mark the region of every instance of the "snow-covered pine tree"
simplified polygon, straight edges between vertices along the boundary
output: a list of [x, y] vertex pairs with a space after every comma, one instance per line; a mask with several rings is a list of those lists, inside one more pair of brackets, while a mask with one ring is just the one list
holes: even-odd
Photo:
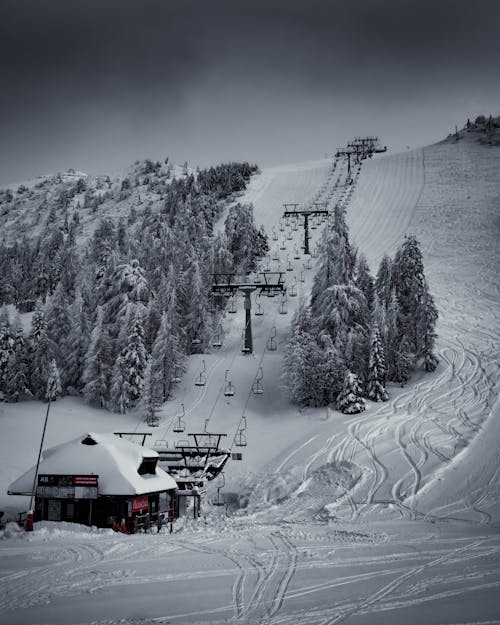
[[[169, 310], [163, 313], [159, 330], [152, 348], [151, 361], [152, 373], [153, 395], [161, 399], [161, 401], [166, 401], [170, 395], [173, 378], [184, 370], [183, 360], [183, 356], [180, 349], [180, 343], [175, 325], [176, 313], [174, 304]], [[171, 304], [176, 303], [172, 300]]]
[[342, 413], [349, 414], [356, 414], [364, 411], [366, 407], [362, 395], [361, 386], [358, 378], [355, 373], [347, 370], [345, 375], [342, 389], [337, 398], [337, 407]]
[[388, 255], [384, 255], [380, 263], [374, 285], [376, 293], [380, 302], [383, 307], [387, 308], [390, 300], [392, 287], [392, 278], [393, 274], [392, 269], [393, 264], [391, 259]]
[[158, 415], [164, 398], [158, 396], [158, 386], [155, 382], [151, 359], [149, 358], [145, 371], [143, 392], [139, 403], [140, 411], [146, 423], [150, 426], [157, 426], [159, 421], [159, 417]]
[[417, 328], [416, 332], [417, 346], [417, 357], [422, 359], [425, 371], [434, 371], [439, 361], [434, 352], [435, 340], [436, 336], [435, 329], [435, 325], [439, 316], [432, 297], [426, 287], [419, 304], [416, 322]]
[[313, 329], [309, 310], [302, 301], [292, 321], [292, 334], [287, 344], [283, 362], [282, 381], [292, 402], [301, 405], [315, 406], [324, 405], [324, 395], [323, 384], [318, 375], [318, 369], [321, 358], [321, 351], [317, 343]]
[[397, 382], [403, 387], [409, 379], [411, 361], [409, 341], [405, 335], [403, 335], [394, 353], [394, 370], [391, 379], [392, 381]]
[[77, 293], [74, 301], [70, 306], [70, 330], [67, 340], [68, 353], [66, 362], [67, 392], [73, 395], [78, 394], [83, 385], [82, 381], [86, 354], [89, 346], [90, 338], [90, 323], [86, 307], [81, 293]]
[[91, 334], [90, 341], [85, 358], [83, 376], [83, 396], [86, 403], [101, 407], [105, 407], [109, 397], [109, 386], [111, 370], [111, 350], [107, 328], [103, 320], [103, 311], [100, 305], [97, 309], [97, 316], [95, 324]]
[[413, 352], [417, 353], [417, 343], [416, 330], [419, 305], [427, 289], [422, 258], [419, 244], [414, 235], [406, 236], [402, 245], [396, 253], [392, 269], [392, 277], [395, 287], [400, 310], [400, 326], [402, 331], [408, 338]]
[[386, 370], [385, 358], [382, 340], [378, 326], [374, 323], [372, 327], [368, 370], [367, 391], [367, 397], [375, 401], [387, 401], [388, 395], [385, 388]]
[[318, 341], [322, 348], [319, 353], [320, 359], [318, 366], [317, 375], [323, 390], [323, 398], [320, 405], [327, 405], [335, 402], [338, 395], [342, 388], [346, 368], [344, 359], [339, 353], [335, 347], [329, 333], [323, 332], [318, 336]]
[[46, 308], [47, 335], [49, 342], [49, 352], [51, 359], [54, 357], [59, 365], [59, 372], [61, 379], [62, 388], [65, 391], [69, 382], [69, 369], [70, 349], [68, 342], [71, 330], [71, 317], [68, 302], [62, 284], [59, 283], [53, 295], [48, 302]]
[[47, 334], [47, 324], [45, 318], [45, 313], [43, 304], [38, 300], [32, 319], [32, 327], [29, 339], [30, 367], [30, 388], [32, 393], [36, 398], [41, 399], [45, 398], [50, 361], [49, 354], [49, 340]]
[[46, 390], [45, 397], [48, 401], [55, 401], [57, 397], [61, 395], [62, 390], [59, 372], [55, 358], [51, 359], [48, 377]]
[[112, 376], [110, 405], [113, 410], [119, 412], [123, 412], [129, 407], [134, 406], [141, 396], [144, 380], [145, 371], [147, 362], [147, 354], [144, 343], [143, 323], [140, 315], [136, 315], [132, 322], [131, 331], [128, 343], [122, 350], [116, 359]]
[[369, 310], [372, 310], [374, 295], [374, 281], [372, 276], [371, 276], [367, 260], [364, 254], [361, 253], [357, 256], [355, 268], [354, 281], [355, 286], [361, 290], [365, 297], [367, 305]]
[[10, 322], [8, 311], [5, 305], [0, 311], [0, 399], [8, 397], [10, 390], [10, 381], [13, 374], [12, 365], [13, 367], [13, 359], [15, 352], [15, 345], [13, 333]]
[[29, 389], [29, 363], [28, 346], [24, 335], [24, 331], [19, 314], [17, 314], [12, 324], [12, 334], [14, 342], [14, 347], [9, 368], [10, 374], [7, 386], [7, 395], [10, 401], [16, 401], [31, 396]]

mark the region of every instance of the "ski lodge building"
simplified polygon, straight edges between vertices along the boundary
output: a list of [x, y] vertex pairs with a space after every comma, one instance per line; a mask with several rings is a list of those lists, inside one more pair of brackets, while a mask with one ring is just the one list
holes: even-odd
[[[35, 496], [35, 520], [66, 521], [101, 527], [110, 527], [124, 519], [137, 525], [155, 523], [159, 513], [173, 510], [176, 500], [177, 482], [166, 472], [157, 466], [159, 454], [155, 451], [138, 445], [112, 434], [87, 433], [73, 440], [48, 449], [43, 452], [37, 476]], [[8, 495], [31, 495], [36, 467], [33, 467], [9, 486]]]

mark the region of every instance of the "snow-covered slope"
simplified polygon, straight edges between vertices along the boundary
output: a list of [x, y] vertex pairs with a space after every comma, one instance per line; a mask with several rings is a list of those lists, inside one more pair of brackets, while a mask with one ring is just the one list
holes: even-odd
[[[243, 461], [227, 465], [225, 494], [236, 493], [245, 507], [226, 520], [223, 509], [207, 509], [206, 517], [172, 535], [126, 537], [47, 528], [28, 539], [1, 543], [2, 581], [8, 591], [0, 604], [0, 623], [9, 623], [15, 607], [17, 623], [128, 623], [151, 622], [359, 624], [435, 624], [500, 623], [497, 595], [500, 578], [499, 406], [499, 234], [500, 150], [465, 141], [439, 144], [417, 151], [376, 158], [363, 164], [355, 189], [343, 186], [346, 165], [323, 161], [269, 169], [253, 177], [245, 198], [255, 205], [256, 221], [264, 225], [272, 240], [270, 266], [285, 269], [289, 260], [294, 270], [286, 273], [288, 285], [297, 281], [299, 298], [288, 297], [286, 316], [278, 313], [279, 299], [258, 298], [266, 314], [253, 317], [254, 355], [242, 355], [243, 305], [224, 321], [224, 345], [210, 354], [192, 357], [174, 401], [165, 407], [162, 422], [152, 436], [175, 442], [172, 426], [180, 402], [184, 404], [188, 429], [227, 432], [229, 445], [245, 414], [248, 447], [232, 449], [243, 452]], [[414, 233], [422, 244], [426, 274], [440, 313], [437, 345], [441, 362], [434, 374], [415, 373], [406, 388], [389, 387], [389, 403], [368, 403], [367, 412], [352, 417], [327, 409], [300, 410], [289, 404], [279, 384], [280, 366], [290, 318], [300, 296], [307, 297], [314, 272], [294, 252], [301, 243], [301, 230], [280, 232], [279, 221], [283, 202], [347, 201], [351, 237], [369, 259], [373, 273], [382, 254], [392, 254], [406, 233]], [[33, 461], [42, 415], [39, 403], [28, 406], [2, 406], [2, 490], [6, 489], [5, 473], [21, 472]], [[82, 420], [73, 399], [57, 403], [46, 444], [68, 439], [86, 429], [104, 431], [105, 423], [94, 426], [100, 412], [82, 408]], [[223, 396], [226, 369], [237, 391], [234, 397]], [[260, 366], [264, 374], [262, 396], [251, 391]], [[114, 417], [112, 427], [131, 427], [133, 416]], [[205, 360], [207, 385], [194, 386]], [[73, 408], [73, 418], [64, 413], [65, 406]], [[314, 248], [320, 229], [312, 230]], [[267, 350], [271, 338], [277, 350]], [[206, 499], [215, 495], [213, 484]]]

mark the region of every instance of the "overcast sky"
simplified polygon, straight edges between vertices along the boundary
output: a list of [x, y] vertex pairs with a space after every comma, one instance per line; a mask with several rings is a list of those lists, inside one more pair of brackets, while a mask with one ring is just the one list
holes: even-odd
[[0, 11], [0, 182], [7, 183], [71, 167], [92, 173], [121, 171], [139, 157], [165, 158], [202, 166], [239, 158], [267, 165], [320, 158], [359, 133], [377, 134], [393, 151], [437, 141], [468, 117], [483, 113], [500, 114], [500, 0], [139, 0], [2, 0]]

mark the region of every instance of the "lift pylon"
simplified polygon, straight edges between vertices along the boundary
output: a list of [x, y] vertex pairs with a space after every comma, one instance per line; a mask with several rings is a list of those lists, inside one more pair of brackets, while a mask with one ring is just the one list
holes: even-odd
[[[328, 216], [329, 212], [326, 208], [320, 209], [318, 208], [314, 209], [298, 210], [298, 204], [288, 204], [283, 204], [285, 211], [284, 209], [283, 217], [294, 217], [298, 218], [303, 217], [304, 237], [304, 253], [308, 255], [310, 254], [309, 247], [310, 234], [309, 233], [309, 219], [314, 216], [321, 215]], [[291, 206], [294, 209], [290, 210]]]

